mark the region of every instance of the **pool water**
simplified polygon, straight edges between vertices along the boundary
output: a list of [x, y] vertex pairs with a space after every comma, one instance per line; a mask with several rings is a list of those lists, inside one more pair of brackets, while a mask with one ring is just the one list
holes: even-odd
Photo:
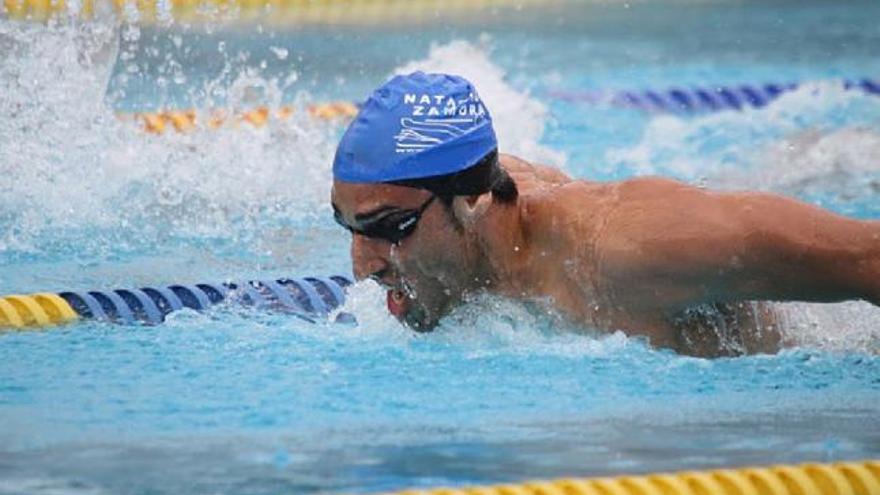
[[[657, 173], [713, 188], [766, 190], [792, 195], [850, 216], [880, 219], [880, 98], [842, 89], [840, 79], [880, 76], [880, 4], [827, 2], [643, 3], [602, 5], [560, 3], [545, 9], [502, 12], [455, 26], [438, 23], [384, 27], [119, 27], [108, 21], [44, 26], [0, 21], [0, 294], [89, 289], [350, 272], [348, 234], [333, 223], [329, 204], [330, 162], [342, 125], [297, 115], [267, 127], [149, 136], [113, 114], [165, 107], [234, 108], [360, 99], [392, 73], [417, 69], [454, 71], [474, 80], [494, 117], [503, 151], [558, 166], [579, 177], [601, 181]], [[360, 492], [545, 478], [880, 456], [880, 310], [866, 303], [781, 305], [788, 334], [799, 344], [778, 354], [709, 360], [680, 356], [618, 333], [599, 336], [515, 302], [481, 295], [444, 320], [433, 334], [415, 335], [387, 316], [382, 288], [363, 282], [352, 289], [346, 306], [359, 325], [308, 324], [286, 315], [233, 306], [175, 313], [162, 326], [121, 326], [87, 321], [51, 330], [0, 333], [0, 493], [251, 493]], [[762, 109], [713, 114], [673, 115], [565, 101], [552, 96], [560, 91], [605, 91], [794, 81], [809, 83]]]

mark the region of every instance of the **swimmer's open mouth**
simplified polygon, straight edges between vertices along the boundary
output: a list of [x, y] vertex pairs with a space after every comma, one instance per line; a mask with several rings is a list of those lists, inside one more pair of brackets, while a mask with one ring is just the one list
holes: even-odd
[[406, 288], [394, 288], [387, 291], [387, 306], [390, 313], [413, 330], [417, 332], [430, 332], [434, 325], [427, 323], [424, 317], [425, 313], [415, 301]]
[[387, 291], [387, 305], [389, 312], [397, 318], [401, 320], [405, 317], [409, 306], [409, 299], [406, 293], [401, 289], [395, 288]]

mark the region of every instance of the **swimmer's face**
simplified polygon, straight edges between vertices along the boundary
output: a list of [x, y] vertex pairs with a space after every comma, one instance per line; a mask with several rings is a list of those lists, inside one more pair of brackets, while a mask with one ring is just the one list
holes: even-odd
[[[374, 278], [388, 289], [387, 300], [389, 311], [399, 319], [418, 331], [428, 331], [461, 299], [470, 270], [465, 236], [446, 206], [429, 191], [401, 186], [382, 184], [357, 184], [335, 181], [332, 192], [332, 199], [337, 221], [352, 232], [351, 253], [355, 277], [359, 279]], [[396, 243], [380, 235], [390, 230], [406, 229], [413, 220], [417, 222], [411, 233]], [[414, 214], [422, 209], [421, 216]]]

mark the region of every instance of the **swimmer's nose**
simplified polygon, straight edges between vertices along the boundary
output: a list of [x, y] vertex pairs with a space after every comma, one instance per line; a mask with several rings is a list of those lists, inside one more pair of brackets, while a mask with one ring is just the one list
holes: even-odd
[[390, 271], [389, 255], [390, 251], [390, 244], [388, 243], [366, 237], [358, 234], [354, 234], [352, 239], [351, 252], [354, 275], [357, 280], [361, 280], [372, 277], [381, 282], [388, 283], [384, 279]]

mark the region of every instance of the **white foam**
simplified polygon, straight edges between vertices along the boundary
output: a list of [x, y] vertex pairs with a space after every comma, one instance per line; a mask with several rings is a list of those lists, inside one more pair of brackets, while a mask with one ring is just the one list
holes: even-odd
[[608, 356], [640, 345], [640, 339], [627, 337], [623, 332], [591, 332], [566, 320], [563, 316], [540, 305], [528, 304], [505, 298], [483, 293], [471, 296], [465, 305], [459, 307], [441, 321], [436, 331], [435, 340], [442, 341], [468, 349], [468, 357], [474, 359], [501, 354], [506, 355], [539, 355], [572, 357], [583, 356]]
[[880, 133], [862, 127], [848, 127], [842, 129], [823, 132], [816, 130], [808, 130], [790, 135], [763, 148], [755, 159], [762, 165], [748, 172], [732, 170], [718, 176], [718, 182], [731, 186], [776, 191], [798, 196], [819, 194], [830, 195], [843, 202], [880, 194], [880, 160], [874, 158], [880, 156]]
[[[644, 345], [639, 339], [628, 338], [622, 331], [608, 334], [594, 333], [586, 334], [582, 328], [568, 323], [557, 314], [545, 311], [517, 301], [486, 294], [478, 294], [469, 298], [467, 303], [454, 309], [451, 314], [443, 318], [430, 337], [430, 343], [462, 348], [468, 359], [478, 359], [498, 355], [542, 355], [575, 357], [580, 356], [606, 356]], [[340, 311], [357, 315], [358, 328], [324, 328], [317, 330], [321, 335], [343, 340], [381, 341], [388, 345], [406, 348], [419, 339], [419, 335], [398, 322], [388, 311], [385, 304], [386, 290], [370, 279], [355, 284], [348, 289], [345, 305], [331, 314], [331, 321]]]
[[844, 303], [824, 304], [800, 303], [786, 303], [778, 305], [784, 318], [785, 324], [783, 328], [788, 341], [797, 346], [803, 346], [832, 351], [856, 351], [869, 354], [880, 354], [880, 309], [866, 302], [858, 301], [852, 301]]
[[348, 335], [354, 335], [360, 338], [366, 336], [377, 336], [396, 340], [407, 339], [412, 335], [411, 331], [399, 322], [391, 315], [386, 306], [386, 290], [375, 281], [369, 279], [355, 283], [347, 289], [345, 304], [330, 315], [331, 321], [340, 313], [350, 313], [357, 316], [357, 328], [344, 331]]
[[[329, 216], [330, 170], [337, 126], [309, 118], [303, 111], [286, 121], [261, 130], [243, 125], [238, 128], [188, 134], [169, 132], [160, 136], [148, 135], [132, 123], [119, 121], [103, 94], [113, 65], [118, 32], [99, 23], [79, 25], [40, 25], [2, 22], [0, 26], [0, 40], [13, 47], [0, 63], [0, 110], [4, 117], [0, 123], [0, 182], [3, 231], [0, 235], [0, 248], [38, 252], [45, 240], [62, 237], [64, 232], [95, 228], [113, 232], [112, 239], [87, 237], [82, 243], [96, 242], [124, 250], [124, 242], [153, 242], [157, 236], [205, 236], [233, 239], [255, 237], [263, 224], [292, 222], [315, 223], [315, 219]], [[260, 94], [260, 103], [278, 103], [282, 89], [277, 81], [266, 81], [245, 70], [226, 91], [233, 105], [250, 106], [252, 94]], [[216, 82], [210, 82], [208, 91], [217, 94]], [[302, 95], [300, 107], [310, 101], [307, 95]]]
[[[876, 149], [877, 134], [870, 131], [880, 120], [880, 99], [857, 91], [847, 90], [835, 83], [804, 84], [795, 91], [786, 93], [766, 107], [735, 112], [721, 112], [690, 118], [668, 115], [657, 116], [648, 123], [639, 143], [631, 147], [610, 149], [605, 156], [610, 163], [634, 168], [641, 174], [673, 175], [688, 180], [706, 179], [714, 187], [737, 188], [745, 187], [766, 190], [783, 190], [785, 186], [816, 177], [823, 178], [834, 163], [855, 173], [880, 171], [880, 163], [862, 154]], [[823, 144], [797, 161], [788, 160], [779, 150], [812, 142]]]

